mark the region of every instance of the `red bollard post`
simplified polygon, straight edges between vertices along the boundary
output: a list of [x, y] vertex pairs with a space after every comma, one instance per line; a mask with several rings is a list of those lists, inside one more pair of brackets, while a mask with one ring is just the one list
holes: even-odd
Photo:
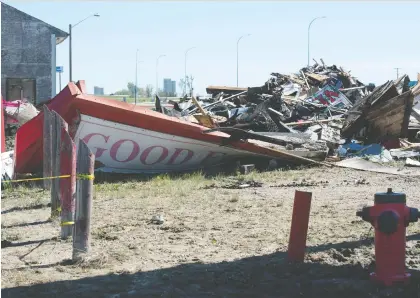
[[288, 257], [289, 261], [296, 262], [303, 262], [305, 253], [307, 233], [308, 229], [312, 192], [295, 191], [294, 205], [293, 210], [292, 219], [289, 242], [288, 251]]

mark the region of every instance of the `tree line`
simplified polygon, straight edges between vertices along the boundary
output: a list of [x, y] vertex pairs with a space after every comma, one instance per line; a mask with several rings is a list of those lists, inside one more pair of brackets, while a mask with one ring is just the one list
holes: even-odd
[[[178, 83], [179, 91], [174, 94], [169, 94], [160, 88], [157, 92], [158, 96], [167, 97], [183, 96], [186, 92], [189, 95], [191, 95], [193, 91], [193, 84], [194, 78], [192, 75], [185, 78], [181, 78]], [[155, 90], [153, 85], [147, 84], [144, 88], [137, 86], [137, 98], [151, 98], [154, 94]], [[133, 82], [128, 82], [126, 88], [117, 91], [112, 94], [115, 95], [125, 95], [129, 97], [135, 97], [136, 87]]]

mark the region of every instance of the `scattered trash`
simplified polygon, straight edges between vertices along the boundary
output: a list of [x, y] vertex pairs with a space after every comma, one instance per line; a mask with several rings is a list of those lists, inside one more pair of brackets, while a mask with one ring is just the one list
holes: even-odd
[[21, 99], [23, 100], [7, 101], [3, 100], [3, 104], [5, 115], [6, 124], [16, 124], [20, 126], [35, 117], [40, 112], [30, 102], [25, 99]]
[[407, 158], [405, 164], [406, 166], [415, 167], [420, 167], [420, 162], [416, 160], [409, 158]]
[[346, 159], [334, 164], [337, 166], [372, 172], [385, 173], [394, 175], [409, 176], [420, 176], [420, 171], [409, 170], [407, 169], [402, 169], [394, 167], [390, 167], [384, 166], [380, 164], [358, 157], [353, 157], [355, 158]]
[[316, 181], [303, 179], [299, 181], [294, 181], [291, 183], [285, 184], [281, 184], [270, 186], [271, 187], [280, 187], [278, 188], [287, 187], [310, 187], [315, 186], [326, 185], [330, 183], [327, 181]]
[[357, 185], [364, 185], [371, 184], [365, 180], [367, 179], [362, 178], [364, 179], [357, 179], [353, 182]]
[[229, 189], [242, 189], [252, 187], [262, 187], [263, 183], [252, 180], [247, 180], [239, 181], [239, 180], [235, 182], [227, 185], [222, 186], [222, 188]]
[[262, 187], [263, 183], [252, 180], [244, 180], [243, 178], [229, 177], [224, 185], [216, 185], [215, 183], [202, 187], [202, 189], [212, 189], [216, 188], [233, 189], [242, 189], [252, 187]]
[[14, 162], [13, 158], [14, 152], [12, 151], [9, 151], [1, 153], [1, 182], [9, 180], [12, 180], [14, 177]]
[[160, 225], [164, 223], [165, 221], [164, 216], [160, 214], [158, 215], [154, 215], [151, 220], [152, 225], [153, 224]]
[[241, 174], [248, 174], [255, 169], [255, 165], [254, 164], [251, 164], [247, 165], [241, 165], [239, 169]]
[[338, 155], [342, 157], [349, 157], [349, 158], [357, 156], [376, 155], [380, 155], [382, 150], [382, 146], [379, 144], [373, 144], [367, 145], [365, 146], [358, 143], [354, 140], [353, 140], [349, 143], [345, 144], [338, 147]]

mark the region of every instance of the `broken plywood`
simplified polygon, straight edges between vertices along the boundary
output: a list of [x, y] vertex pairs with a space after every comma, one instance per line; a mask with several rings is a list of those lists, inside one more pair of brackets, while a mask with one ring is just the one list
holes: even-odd
[[411, 112], [411, 108], [413, 103], [413, 96], [411, 91], [408, 91], [400, 95], [385, 102], [376, 105], [375, 109], [372, 110], [365, 116], [368, 123], [368, 139], [372, 142], [377, 142], [391, 138], [402, 138], [407, 137], [409, 120]]

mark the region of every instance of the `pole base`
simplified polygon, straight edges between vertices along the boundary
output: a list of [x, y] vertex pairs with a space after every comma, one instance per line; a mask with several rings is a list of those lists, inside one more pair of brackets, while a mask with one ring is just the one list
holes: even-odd
[[370, 279], [375, 282], [378, 283], [382, 284], [386, 286], [392, 286], [398, 284], [402, 284], [406, 285], [409, 284], [410, 280], [411, 274], [407, 272], [402, 275], [384, 276], [379, 276], [374, 272], [373, 271], [370, 275]]

